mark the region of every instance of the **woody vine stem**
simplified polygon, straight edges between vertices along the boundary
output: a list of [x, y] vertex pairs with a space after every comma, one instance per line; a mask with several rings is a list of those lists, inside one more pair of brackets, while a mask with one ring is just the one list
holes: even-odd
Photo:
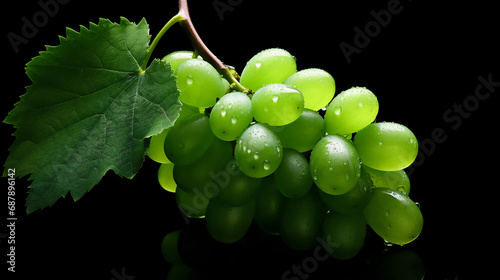
[[179, 0], [179, 13], [170, 19], [160, 31], [153, 41], [150, 46], [145, 60], [141, 68], [142, 72], [146, 68], [150, 57], [156, 46], [165, 33], [175, 24], [179, 23], [186, 33], [191, 42], [196, 53], [200, 55], [206, 61], [212, 65], [230, 83], [233, 89], [249, 94], [250, 90], [242, 86], [234, 75], [233, 75], [228, 67], [210, 51], [210, 49], [206, 46], [197, 32], [191, 20], [188, 8], [187, 0]]

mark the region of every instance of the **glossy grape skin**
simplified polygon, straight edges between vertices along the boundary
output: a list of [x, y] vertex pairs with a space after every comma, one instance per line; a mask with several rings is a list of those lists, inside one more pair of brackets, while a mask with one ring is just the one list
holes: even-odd
[[311, 153], [310, 160], [311, 175], [313, 176], [314, 183], [324, 192], [331, 195], [340, 195], [348, 192], [356, 185], [360, 176], [361, 162], [358, 154], [355, 148], [351, 142], [340, 136], [336, 135], [328, 135], [323, 138], [316, 144]]
[[410, 192], [410, 181], [407, 175], [404, 170], [390, 171], [382, 171], [370, 168], [366, 166], [362, 167], [370, 174], [372, 182], [374, 187], [387, 188], [397, 191], [403, 192], [408, 196]]
[[184, 103], [197, 107], [203, 108], [212, 107], [216, 102], [217, 98], [221, 98], [227, 91], [226, 85], [222, 80], [221, 76], [214, 67], [207, 62], [199, 59], [193, 59], [182, 62], [176, 70], [177, 80], [177, 85], [180, 91], [179, 99]]
[[193, 163], [203, 155], [216, 137], [213, 134], [210, 128], [209, 118], [204, 115], [198, 114], [187, 118], [175, 123], [175, 124], [170, 130], [166, 137], [164, 145], [165, 153], [170, 160], [177, 165], [187, 165]]
[[307, 194], [299, 198], [291, 199], [286, 199], [282, 211], [281, 217], [279, 223], [279, 232], [282, 239], [286, 245], [295, 250], [304, 250], [312, 248], [316, 245], [316, 239], [320, 232], [324, 215], [326, 214], [326, 209], [321, 202], [316, 190], [312, 189]]
[[360, 87], [354, 87], [342, 92], [334, 98], [328, 107], [325, 116], [326, 131], [330, 134], [335, 135], [333, 134], [347, 135], [358, 131], [373, 122], [378, 114], [379, 106], [377, 98], [370, 90]]
[[300, 152], [292, 149], [284, 149], [282, 162], [278, 168], [274, 173], [275, 182], [278, 188], [283, 195], [289, 198], [297, 198], [302, 196], [309, 192], [313, 184], [308, 161]]
[[336, 87], [334, 78], [327, 72], [321, 69], [312, 68], [299, 71], [288, 77], [282, 84], [285, 84], [294, 86], [300, 90], [304, 97], [305, 103], [304, 108], [305, 108], [317, 111], [327, 106], [334, 96], [335, 94]]
[[423, 224], [423, 218], [419, 207], [407, 196], [398, 192], [385, 188], [374, 188], [371, 200], [365, 208], [364, 213], [365, 218], [369, 226], [380, 236], [387, 241], [399, 245], [404, 245], [411, 242], [416, 239], [422, 230]]
[[239, 170], [235, 170], [237, 171], [231, 173], [227, 181], [221, 186], [220, 191], [217, 197], [221, 200], [227, 204], [231, 206], [240, 206], [247, 203], [249, 201], [254, 198], [256, 193], [260, 186], [262, 178], [253, 178], [248, 176]]
[[344, 194], [340, 195], [330, 195], [318, 189], [319, 195], [321, 199], [328, 209], [341, 214], [347, 214], [362, 213], [371, 198], [373, 185], [369, 175], [362, 167], [361, 171], [361, 175], [355, 187], [348, 192]]
[[161, 186], [166, 190], [170, 192], [175, 193], [177, 188], [177, 184], [174, 179], [173, 174], [174, 164], [172, 163], [165, 163], [160, 165], [158, 172], [158, 180]]
[[176, 201], [180, 211], [185, 215], [190, 218], [205, 218], [206, 211], [209, 201], [209, 197], [198, 191], [195, 193], [187, 192], [181, 189], [182, 188], [177, 188], [175, 195], [176, 197]]
[[288, 124], [298, 119], [302, 113], [304, 108], [304, 99], [302, 94], [296, 89], [290, 86], [279, 84], [270, 84], [264, 86], [257, 91], [255, 93], [252, 98], [253, 117], [259, 122], [268, 124], [272, 126], [279, 126]]
[[[191, 51], [181, 50], [183, 51], [176, 51], [169, 54], [162, 58], [161, 61], [166, 63], [170, 63], [173, 70], [176, 71], [179, 65], [183, 62], [188, 60], [193, 59], [194, 53]], [[196, 58], [201, 60], [201, 57]]]
[[291, 148], [301, 152], [310, 151], [314, 146], [325, 134], [325, 125], [323, 117], [315, 111], [305, 108], [300, 117], [292, 123], [282, 126], [272, 126], [271, 128], [278, 136], [281, 140], [285, 148]]
[[386, 122], [373, 123], [358, 132], [354, 139], [354, 144], [357, 149], [362, 160], [363, 164], [374, 169], [385, 171], [392, 171], [404, 169], [413, 163], [418, 153], [418, 144], [415, 135], [405, 126], [399, 124]]
[[228, 173], [227, 170], [233, 161], [232, 152], [232, 147], [231, 143], [223, 141], [219, 139], [214, 139], [213, 143], [208, 148], [201, 158], [194, 162], [188, 165], [175, 165], [173, 171], [174, 178], [179, 187], [185, 191], [193, 193], [192, 192], [196, 189], [202, 193], [207, 193], [206, 196], [211, 197], [208, 193], [218, 193], [221, 187], [226, 186], [226, 178], [222, 178]]
[[364, 245], [364, 241], [366, 234], [366, 223], [362, 214], [354, 214], [348, 215], [336, 213], [328, 213], [324, 220], [321, 231], [321, 239], [329, 243], [337, 245], [328, 252], [333, 258], [343, 260], [352, 258], [357, 255]]
[[277, 48], [270, 49], [267, 49], [260, 52], [253, 57], [248, 61], [241, 74], [240, 83], [245, 87], [250, 89], [255, 92], [263, 86], [269, 84], [283, 82], [286, 78], [295, 73], [297, 68], [295, 58], [290, 53], [285, 50]]
[[286, 199], [283, 195], [279, 190], [276, 185], [273, 175], [271, 175], [262, 179], [261, 185], [256, 195], [256, 204], [255, 215], [254, 219], [258, 226], [265, 232], [272, 235], [279, 235], [278, 223], [281, 216], [281, 211]]
[[280, 140], [268, 126], [260, 123], [256, 123], [247, 128], [237, 140], [234, 152], [236, 162], [241, 171], [250, 177], [259, 178], [265, 177], [273, 173], [277, 169], [281, 162], [283, 154], [283, 148]]
[[224, 243], [233, 243], [241, 239], [246, 233], [252, 224], [255, 208], [255, 200], [253, 199], [246, 203], [240, 206], [231, 206], [225, 203], [221, 200], [217, 198], [211, 199], [206, 212], [206, 226], [209, 233], [215, 240]]
[[211, 112], [210, 117], [210, 124], [212, 131], [216, 137], [225, 141], [234, 141], [248, 126], [253, 121], [252, 108], [252, 104], [250, 98], [242, 92], [232, 92], [225, 95], [216, 103]]
[[171, 163], [171, 162], [167, 157], [165, 154], [164, 147], [165, 138], [166, 138], [169, 129], [165, 129], [164, 131], [157, 135], [152, 136], [151, 138], [149, 147], [147, 155], [150, 158], [154, 161], [160, 163]]

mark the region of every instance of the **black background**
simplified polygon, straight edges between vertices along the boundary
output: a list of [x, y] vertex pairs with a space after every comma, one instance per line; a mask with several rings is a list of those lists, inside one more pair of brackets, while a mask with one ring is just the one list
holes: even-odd
[[[412, 185], [411, 197], [420, 203], [425, 220], [423, 232], [417, 240], [405, 247], [419, 255], [426, 267], [426, 279], [476, 279], [498, 275], [497, 201], [498, 177], [495, 160], [498, 156], [498, 94], [500, 87], [485, 100], [473, 103], [479, 75], [500, 82], [498, 30], [500, 26], [493, 2], [484, 1], [437, 3], [439, 1], [401, 0], [402, 12], [392, 15], [390, 23], [379, 30], [359, 53], [352, 55], [349, 64], [338, 45], [342, 42], [354, 45], [355, 27], [362, 29], [374, 19], [370, 12], [385, 9], [390, 1], [218, 1], [236, 4], [220, 18], [211, 0], [201, 1], [191, 0], [190, 5], [192, 19], [206, 45], [223, 61], [241, 71], [248, 59], [261, 50], [272, 47], [282, 47], [296, 56], [299, 69], [315, 67], [327, 70], [336, 79], [338, 93], [352, 86], [366, 86], [377, 95], [380, 103], [379, 121], [394, 121], [408, 126], [421, 142], [426, 139], [428, 150], [422, 150], [410, 178]], [[187, 227], [178, 210], [173, 195], [164, 191], [156, 181], [157, 164], [147, 160], [138, 174], [133, 180], [120, 178], [111, 172], [83, 198], [75, 203], [70, 196], [60, 200], [52, 207], [26, 216], [23, 207], [29, 183], [25, 178], [17, 180], [16, 274], [8, 273], [7, 279], [116, 279], [112, 271], [123, 272], [138, 279], [164, 279], [170, 267], [161, 257], [160, 242], [165, 233]], [[10, 1], [4, 4], [4, 15], [2, 45], [4, 64], [1, 110], [2, 120], [13, 107], [30, 82], [24, 73], [24, 65], [47, 45], [58, 45], [58, 35], [64, 35], [66, 26], [75, 29], [101, 17], [117, 22], [122, 15], [135, 23], [146, 17], [153, 37], [177, 10], [177, 1], [72, 1], [59, 7], [59, 12], [15, 53], [7, 38], [9, 32], [21, 34], [23, 16], [29, 19], [42, 8], [34, 1]], [[312, 255], [312, 251], [296, 252], [280, 247], [279, 240], [250, 238], [249, 245], [210, 250], [199, 254], [208, 257], [214, 275], [221, 279], [281, 279], [283, 272]], [[367, 249], [355, 260], [345, 262], [323, 261], [309, 279], [371, 279], [371, 271], [384, 251], [379, 239], [369, 239]], [[175, 26], [163, 38], [153, 56], [162, 57], [172, 51], [191, 48], [189, 42], [179, 26]], [[476, 106], [460, 118], [461, 124], [444, 119], [443, 114], [465, 100]], [[12, 126], [1, 124], [3, 143], [0, 159], [4, 160], [13, 141]], [[7, 240], [2, 237], [0, 245], [1, 273], [7, 272]], [[435, 129], [445, 131], [446, 141], [439, 143], [430, 140]], [[6, 191], [1, 193], [4, 208], [0, 213], [7, 214]], [[7, 221], [3, 220], [0, 232], [5, 234]], [[7, 181], [4, 177], [2, 185], [6, 189]]]

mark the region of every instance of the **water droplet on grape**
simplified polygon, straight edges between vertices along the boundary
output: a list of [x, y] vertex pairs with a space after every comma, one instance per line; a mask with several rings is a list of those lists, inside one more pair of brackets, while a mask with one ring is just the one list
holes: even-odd
[[378, 144], [380, 145], [378, 146], [382, 146], [383, 145], [383, 141], [381, 139]]
[[238, 123], [237, 122], [237, 117], [235, 116], [234, 115], [231, 119], [231, 123], [234, 124]]
[[265, 170], [269, 170], [271, 167], [271, 165], [269, 161], [267, 160], [265, 160], [263, 164], [263, 169]]
[[258, 152], [255, 152], [254, 155], [254, 159], [256, 160], [260, 159], [259, 158]]
[[272, 97], [272, 101], [274, 102], [277, 102], [279, 98], [277, 95], [275, 95]]
[[338, 116], [339, 115], [341, 114], [342, 110], [341, 106], [338, 106], [334, 108], [334, 114]]
[[190, 74], [188, 77], [187, 75], [186, 82], [188, 85], [192, 85], [194, 81], [194, 79]]
[[227, 113], [225, 109], [222, 109], [221, 112], [221, 116], [224, 117], [225, 117], [226, 113]]
[[409, 141], [412, 145], [414, 143], [414, 139], [411, 137], [410, 136]]
[[261, 61], [257, 61], [255, 64], [256, 68], [260, 68], [262, 66], [262, 62]]
[[357, 105], [359, 105], [359, 107], [363, 107], [363, 104], [361, 102]]

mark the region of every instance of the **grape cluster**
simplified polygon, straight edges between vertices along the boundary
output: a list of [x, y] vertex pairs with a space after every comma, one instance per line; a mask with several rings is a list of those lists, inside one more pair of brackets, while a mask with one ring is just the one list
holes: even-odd
[[218, 242], [231, 243], [240, 240], [254, 222], [266, 233], [277, 235], [292, 249], [303, 250], [316, 246], [318, 237], [339, 245], [329, 254], [336, 259], [349, 259], [356, 255], [364, 245], [367, 224], [387, 242], [403, 245], [413, 241], [422, 231], [423, 219], [419, 207], [409, 198], [410, 182], [404, 170], [415, 160], [418, 150], [417, 138], [408, 128], [400, 124], [388, 122], [374, 122], [379, 109], [377, 97], [365, 87], [352, 87], [335, 96], [336, 86], [333, 76], [321, 69], [308, 69], [297, 71], [296, 59], [287, 51], [275, 48], [262, 51], [250, 59], [241, 73], [240, 84], [251, 90], [251, 94], [230, 90], [230, 85], [210, 64], [188, 51], [175, 52], [162, 59], [173, 66], [181, 94], [182, 110], [174, 126], [151, 138], [149, 157], [161, 164], [158, 174], [160, 184], [175, 195], [180, 210], [189, 218], [204, 218], [208, 233]]

